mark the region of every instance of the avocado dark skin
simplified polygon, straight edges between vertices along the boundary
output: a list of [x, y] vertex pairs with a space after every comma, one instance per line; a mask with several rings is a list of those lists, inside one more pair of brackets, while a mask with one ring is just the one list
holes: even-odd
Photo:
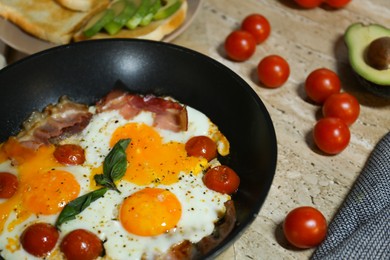
[[356, 73], [355, 74], [361, 86], [363, 86], [365, 89], [374, 94], [381, 97], [390, 98], [390, 88], [384, 89], [383, 86], [373, 83], [365, 79]]

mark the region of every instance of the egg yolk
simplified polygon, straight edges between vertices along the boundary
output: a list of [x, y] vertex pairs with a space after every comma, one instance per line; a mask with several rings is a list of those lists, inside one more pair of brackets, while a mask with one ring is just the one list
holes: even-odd
[[54, 170], [53, 170], [40, 174], [39, 178], [34, 178], [29, 181], [29, 183], [24, 186], [25, 190], [22, 200], [23, 206], [30, 212], [38, 214], [50, 215], [52, 214], [59, 213], [66, 204], [77, 197], [80, 191], [80, 186], [72, 174], [66, 171]]
[[123, 179], [139, 185], [147, 185], [152, 183], [159, 184], [171, 184], [177, 182], [181, 172], [190, 173], [196, 175], [202, 171], [207, 165], [207, 160], [203, 158], [188, 156], [185, 148], [185, 144], [177, 142], [171, 142], [163, 143], [162, 138], [156, 130], [146, 124], [140, 123], [129, 123], [117, 129], [112, 136], [110, 143], [111, 147], [121, 139], [130, 138], [131, 142], [126, 151], [127, 159], [129, 162], [126, 173]]
[[182, 210], [181, 205], [176, 196], [171, 192], [167, 190], [158, 188], [146, 188], [139, 191], [126, 198], [123, 203], [120, 210], [120, 221], [122, 225], [128, 232], [141, 236], [154, 236], [162, 234], [168, 231], [176, 226], [181, 217]]

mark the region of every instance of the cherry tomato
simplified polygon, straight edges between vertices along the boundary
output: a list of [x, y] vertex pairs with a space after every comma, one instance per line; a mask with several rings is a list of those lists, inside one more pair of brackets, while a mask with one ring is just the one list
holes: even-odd
[[241, 25], [241, 29], [250, 33], [255, 37], [257, 45], [258, 44], [259, 44], [266, 40], [270, 34], [271, 28], [268, 20], [263, 16], [259, 14], [254, 14], [247, 16], [243, 21]]
[[347, 147], [349, 143], [350, 139], [350, 131], [347, 125], [341, 119], [332, 117], [326, 117], [328, 118], [323, 118], [318, 121], [315, 126], [313, 131], [314, 139], [315, 144], [317, 145], [319, 149], [328, 154], [335, 154], [339, 153]]
[[208, 169], [203, 178], [204, 183], [209, 189], [225, 194], [232, 194], [237, 191], [240, 183], [240, 179], [234, 170], [227, 166], [221, 165]]
[[63, 164], [72, 165], [80, 165], [84, 163], [85, 162], [85, 158], [84, 149], [78, 145], [72, 144], [65, 144], [63, 145], [58, 145], [55, 150], [53, 155], [57, 160], [59, 162]]
[[53, 226], [49, 224], [45, 223], [35, 223], [26, 228], [23, 232], [20, 238], [20, 242], [24, 250], [30, 254], [37, 257], [43, 257], [50, 253], [55, 246], [59, 237], [59, 233], [57, 229]]
[[324, 68], [320, 68], [315, 70], [310, 73], [306, 79], [305, 84], [305, 90], [308, 97], [315, 102], [322, 105], [324, 101], [332, 94], [339, 93], [341, 88], [341, 83], [338, 75], [334, 72], [328, 69]]
[[352, 95], [347, 93], [337, 93], [333, 94], [326, 99], [323, 105], [322, 110], [324, 117], [336, 117], [341, 119], [349, 126], [353, 124], [357, 119], [359, 115], [360, 111], [360, 107], [359, 103], [356, 98]]
[[10, 173], [6, 172], [0, 172], [0, 198], [5, 199], [10, 198], [16, 193], [18, 186], [18, 180], [16, 176]]
[[225, 41], [224, 47], [227, 55], [229, 58], [235, 61], [243, 61], [248, 59], [254, 54], [256, 47], [256, 41], [253, 35], [246, 31], [240, 30], [236, 30], [229, 34]]
[[269, 88], [275, 88], [279, 87], [284, 84], [287, 80], [290, 74], [290, 70], [289, 65], [285, 59], [277, 55], [271, 55], [262, 59], [259, 63], [257, 67], [257, 72], [259, 80], [263, 85]]
[[62, 241], [60, 245], [60, 249], [64, 254], [67, 259], [76, 260], [91, 260], [95, 259], [101, 255], [103, 251], [103, 246], [101, 241], [96, 235], [89, 231], [82, 229], [78, 229], [72, 231], [65, 236]]
[[347, 5], [352, 0], [325, 0], [325, 3], [334, 8], [341, 8]]
[[283, 229], [286, 239], [293, 245], [299, 248], [309, 248], [314, 247], [320, 244], [324, 239], [326, 235], [327, 229], [327, 223], [325, 218], [322, 213], [318, 210], [312, 207], [308, 206], [302, 206], [294, 209], [288, 213], [284, 221], [283, 225]]
[[215, 142], [210, 138], [206, 136], [196, 136], [191, 138], [186, 142], [185, 147], [186, 150], [188, 155], [198, 157], [202, 157], [208, 160], [209, 161], [213, 159], [217, 156], [217, 146]]
[[317, 7], [325, 0], [294, 0], [298, 5], [304, 8], [310, 9], [313, 8]]

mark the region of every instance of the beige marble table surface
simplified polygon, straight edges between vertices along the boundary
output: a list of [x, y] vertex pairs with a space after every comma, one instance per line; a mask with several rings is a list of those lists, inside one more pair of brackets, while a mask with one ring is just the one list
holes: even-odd
[[[192, 24], [174, 43], [197, 50], [223, 63], [241, 76], [255, 91], [266, 105], [274, 124], [278, 142], [278, 163], [275, 177], [268, 196], [255, 221], [246, 231], [226, 252], [221, 255], [219, 259], [308, 259], [314, 250], [295, 250], [288, 245], [281, 234], [281, 224], [286, 214], [295, 207], [305, 205], [313, 206], [321, 210], [328, 220], [332, 218], [360, 172], [374, 146], [380, 138], [390, 131], [390, 100], [376, 97], [364, 91], [357, 82], [348, 63], [347, 50], [343, 40], [343, 35], [347, 27], [354, 22], [378, 23], [390, 28], [390, 0], [353, 0], [346, 8], [338, 10], [329, 10], [322, 8], [307, 10], [298, 9], [292, 0], [204, 0], [201, 10]], [[309, 72], [319, 67], [325, 67], [336, 71], [340, 76], [343, 86], [343, 90], [356, 96], [361, 105], [361, 113], [358, 120], [351, 128], [351, 141], [346, 150], [335, 156], [324, 156], [315, 150], [311, 136], [311, 131], [320, 114], [320, 108], [307, 100], [303, 88], [304, 81]], [[252, 13], [259, 13], [267, 17], [270, 22], [272, 31], [267, 41], [257, 47], [256, 53], [246, 62], [233, 62], [226, 59], [223, 49], [224, 38], [233, 30], [239, 27], [240, 23], [245, 16]], [[282, 55], [290, 64], [291, 74], [287, 83], [279, 89], [267, 89], [260, 86], [254, 73], [256, 67], [261, 58], [270, 54]]]
[[[338, 10], [319, 8], [309, 10], [299, 9], [292, 0], [204, 0], [196, 17], [186, 31], [173, 41], [173, 43], [201, 52], [228, 66], [245, 80], [259, 96], [266, 106], [273, 120], [278, 142], [278, 161], [275, 177], [267, 198], [254, 222], [230, 248], [219, 256], [219, 259], [308, 259], [314, 250], [297, 250], [288, 245], [282, 234], [281, 223], [288, 212], [298, 206], [309, 205], [318, 208], [324, 215], [330, 221], [361, 171], [370, 153], [380, 138], [390, 131], [390, 100], [374, 96], [361, 88], [355, 78], [348, 63], [347, 50], [343, 40], [343, 35], [347, 27], [354, 22], [378, 23], [390, 28], [390, 0], [354, 0], [345, 8]], [[355, 95], [361, 104], [361, 113], [358, 120], [351, 127], [351, 142], [344, 152], [334, 156], [327, 156], [318, 152], [312, 141], [311, 132], [316, 121], [321, 116], [320, 107], [307, 100], [303, 88], [303, 84], [306, 77], [313, 69], [324, 67], [337, 71], [343, 84], [342, 90]], [[254, 55], [246, 62], [232, 62], [226, 58], [223, 48], [224, 39], [233, 30], [238, 28], [243, 18], [252, 13], [259, 13], [267, 17], [271, 24], [272, 32], [267, 41], [258, 46]], [[291, 74], [287, 83], [278, 89], [266, 89], [260, 85], [254, 72], [260, 59], [271, 54], [282, 55], [290, 64]]]

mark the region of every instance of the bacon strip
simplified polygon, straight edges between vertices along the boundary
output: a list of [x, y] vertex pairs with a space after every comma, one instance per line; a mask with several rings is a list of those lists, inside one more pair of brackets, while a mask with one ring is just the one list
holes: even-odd
[[154, 126], [159, 128], [176, 132], [182, 131], [186, 131], [188, 126], [188, 119], [186, 107], [172, 100], [168, 100], [152, 95], [141, 96], [132, 94], [119, 90], [114, 90], [96, 103], [97, 113], [113, 110], [118, 110], [125, 119], [130, 119], [136, 116], [142, 111], [148, 111], [153, 113], [154, 117]]
[[88, 110], [88, 106], [76, 103], [71, 101], [66, 97], [62, 97], [57, 104], [48, 106], [41, 112], [34, 112], [30, 117], [23, 125], [23, 129], [16, 138], [23, 145], [32, 149], [35, 149], [44, 144], [54, 143], [63, 138], [81, 131], [87, 126], [92, 116], [92, 115]]

